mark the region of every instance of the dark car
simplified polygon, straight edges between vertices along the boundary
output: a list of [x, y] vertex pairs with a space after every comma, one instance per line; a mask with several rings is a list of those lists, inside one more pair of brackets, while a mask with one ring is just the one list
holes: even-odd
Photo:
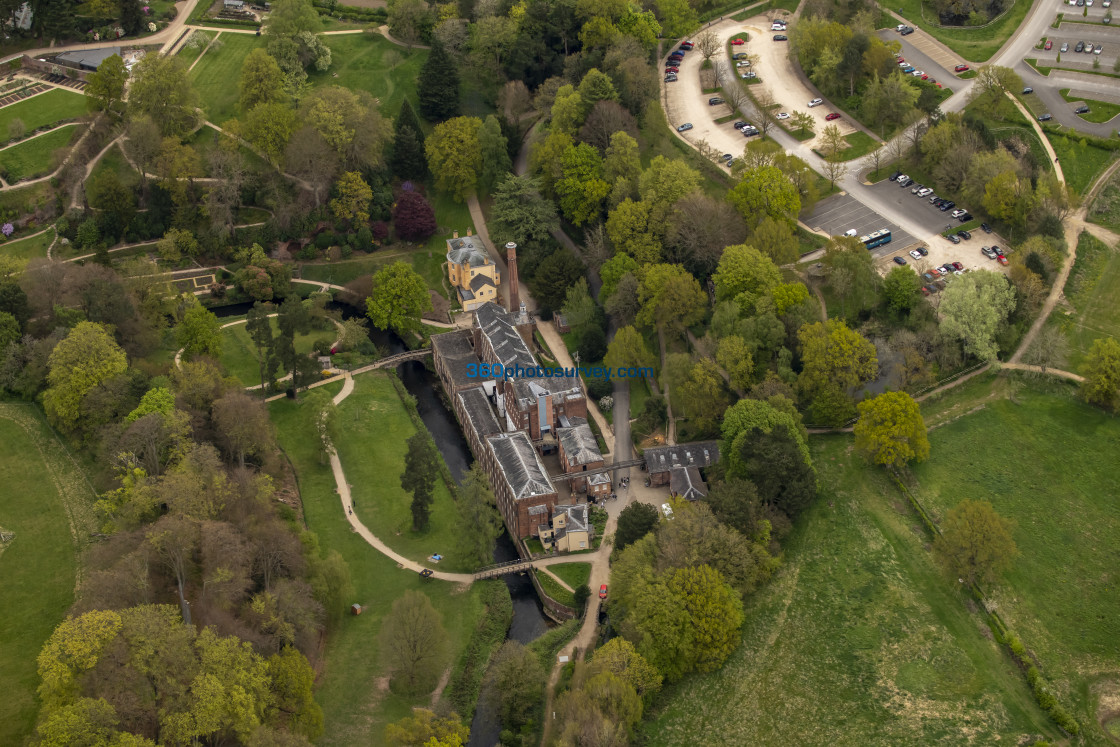
[[916, 248], [917, 251], [923, 256], [928, 256], [929, 252], [928, 248], [923, 245]]
[[1005, 256], [1004, 252], [998, 245], [994, 245], [990, 248], [999, 256]]
[[933, 282], [936, 278], [931, 274], [927, 272], [921, 275], [921, 278], [927, 282]]
[[958, 220], [962, 223], [968, 222], [973, 219], [970, 213], [966, 212], [960, 216], [959, 216]]
[[914, 29], [912, 27], [906, 26], [900, 32], [902, 36], [905, 36], [914, 33]]
[[935, 285], [931, 284], [927, 284], [923, 289], [929, 294], [933, 294], [937, 293], [939, 289]]
[[951, 209], [955, 206], [955, 202], [951, 201], [946, 201], [941, 204], [940, 209], [943, 213]]
[[946, 237], [949, 241], [955, 244], [960, 244], [961, 240], [958, 236], [954, 234], [950, 234], [950, 235]]
[[993, 232], [990, 226], [985, 222], [981, 224], [981, 228], [984, 232], [989, 234]]
[[713, 106], [725, 103], [723, 98], [717, 97], [713, 97], [708, 100], [709, 105]]
[[744, 52], [734, 54], [732, 57], [733, 60], [739, 60], [746, 59], [748, 55]]
[[1046, 114], [1039, 115], [1038, 118], [1039, 121], [1049, 121], [1052, 119], [1052, 115], [1048, 113], [1044, 113]]
[[958, 236], [965, 240], [971, 239], [971, 233], [966, 230], [961, 230], [957, 232]]
[[901, 256], [897, 256], [893, 258], [894, 262], [899, 265], [905, 265], [907, 264], [906, 260], [902, 257]]
[[914, 180], [908, 177], [898, 179], [898, 186], [902, 188], [908, 187], [914, 184]]
[[744, 136], [748, 138], [756, 136], [760, 134], [760, 131], [756, 127], [752, 126], [748, 126], [742, 130]]
[[733, 154], [727, 153], [726, 153], [721, 156], [721, 160], [722, 160], [726, 162], [729, 162], [734, 159]]
[[889, 181], [896, 181], [899, 177], [903, 175], [902, 171], [898, 170], [889, 176]]
[[773, 40], [776, 41], [788, 41], [788, 37], [786, 35], [782, 34], [777, 34], [773, 36]]
[[1078, 41], [1074, 50], [1077, 54], [1083, 52], [1085, 45], [1086, 44], [1082, 41]]
[[1074, 110], [1076, 114], [1085, 114], [1090, 112], [1090, 107], [1086, 105], [1081, 105]]
[[1026, 87], [1022, 90], [1022, 94], [1025, 95], [1032, 94], [1033, 92], [1033, 88], [1031, 87]]
[[748, 127], [748, 123], [743, 121], [736, 121], [733, 125], [734, 128], [738, 130], [742, 130]]

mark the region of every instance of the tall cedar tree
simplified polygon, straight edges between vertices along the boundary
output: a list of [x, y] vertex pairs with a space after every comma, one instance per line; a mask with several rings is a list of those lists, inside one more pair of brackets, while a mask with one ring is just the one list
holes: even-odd
[[413, 495], [411, 507], [414, 531], [424, 531], [428, 528], [435, 481], [438, 467], [437, 458], [432, 441], [426, 433], [419, 431], [407, 441], [408, 448], [405, 459], [405, 469], [400, 478], [402, 488]]
[[460, 112], [459, 89], [459, 74], [455, 63], [439, 43], [434, 43], [427, 60], [421, 70], [418, 79], [418, 92], [420, 112], [428, 121], [439, 122], [458, 116]]
[[395, 123], [395, 133], [391, 151], [390, 166], [393, 174], [403, 180], [424, 181], [428, 175], [427, 161], [424, 149], [424, 134], [419, 121], [409, 101], [406, 98]]
[[393, 209], [393, 218], [398, 238], [408, 241], [421, 241], [425, 240], [434, 234], [437, 228], [437, 224], [433, 209], [426, 199], [418, 193], [413, 191], [405, 191], [399, 197]]

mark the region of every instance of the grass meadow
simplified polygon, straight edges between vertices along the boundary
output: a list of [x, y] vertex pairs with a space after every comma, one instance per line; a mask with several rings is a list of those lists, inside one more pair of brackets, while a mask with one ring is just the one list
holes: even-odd
[[54, 231], [49, 229], [28, 237], [7, 242], [0, 244], [0, 256], [10, 257], [26, 261], [35, 258], [46, 258], [48, 249], [55, 236]]
[[0, 152], [0, 170], [10, 184], [29, 178], [45, 175], [58, 163], [53, 157], [55, 151], [66, 148], [80, 130], [74, 126], [65, 126], [34, 138], [7, 148]]
[[1023, 677], [996, 644], [979, 614], [969, 611], [956, 589], [944, 579], [926, 549], [927, 539], [917, 519], [881, 470], [867, 466], [853, 451], [850, 436], [814, 437], [811, 446], [823, 490], [816, 504], [803, 516], [785, 546], [783, 567], [769, 585], [747, 602], [742, 645], [718, 672], [690, 677], [667, 689], [644, 730], [649, 745], [687, 744], [703, 733], [707, 745], [903, 745], [1016, 743], [1023, 735], [1057, 733], [1034, 702]]
[[1110, 151], [1089, 144], [1074, 133], [1072, 135], [1048, 133], [1051, 144], [1059, 159], [1067, 183], [1079, 194], [1085, 194], [1104, 170], [1111, 162], [1114, 154]]
[[[1120, 447], [1120, 420], [1077, 400], [1071, 387], [1058, 383], [1026, 384], [1018, 382], [1003, 396], [991, 397], [980, 410], [956, 419], [930, 433], [932, 459], [913, 468], [917, 497], [938, 518], [964, 498], [990, 501], [999, 513], [1017, 522], [1014, 537], [1021, 554], [1002, 584], [989, 592], [1005, 622], [1017, 633], [1051, 682], [1059, 699], [1081, 723], [1089, 744], [1107, 743], [1098, 721], [1098, 710], [1112, 710], [1120, 698], [1120, 505], [1114, 496], [1120, 468], [1114, 457]], [[986, 384], [964, 386], [982, 394]]]
[[1111, 248], [1086, 231], [1079, 235], [1076, 259], [1063, 293], [1068, 304], [1057, 307], [1047, 323], [1064, 330], [1069, 345], [1064, 366], [1067, 370], [1078, 371], [1094, 340], [1104, 337], [1120, 338], [1120, 307], [1115, 303], [1120, 294], [1120, 259], [1115, 248]]
[[582, 563], [575, 562], [571, 563], [564, 563], [548, 566], [548, 570], [568, 584], [574, 590], [580, 586], [587, 585], [590, 577], [591, 567], [590, 563]]
[[78, 556], [69, 518], [84, 537], [90, 527], [84, 522], [93, 498], [84, 477], [50, 432], [38, 408], [27, 404], [0, 403], [0, 481], [5, 486], [0, 504], [0, 529], [14, 533], [14, 539], [0, 551], [0, 594], [6, 614], [0, 616], [0, 687], [5, 695], [0, 701], [0, 745], [20, 745], [30, 737], [39, 708], [36, 692], [39, 682], [36, 655], [73, 602]]
[[220, 37], [221, 45], [217, 50], [212, 46], [199, 60], [189, 75], [200, 96], [201, 105], [209, 121], [220, 124], [236, 115], [238, 107], [239, 90], [238, 83], [243, 61], [254, 48], [264, 48], [266, 42], [264, 38], [248, 34], [228, 33]]
[[[927, 0], [898, 0], [897, 4], [892, 2], [889, 7], [896, 8], [909, 24], [922, 29], [970, 62], [985, 62], [992, 57], [1021, 25], [1032, 4], [1026, 0], [1016, 0], [1007, 11], [995, 21], [979, 28], [958, 27], [944, 28], [937, 23], [937, 13]], [[893, 27], [894, 21], [890, 19], [889, 24]]]
[[1089, 209], [1087, 219], [1116, 231], [1120, 231], [1120, 172], [1114, 172], [1110, 179], [1098, 191]]
[[[310, 412], [299, 402], [283, 399], [269, 404], [279, 441], [297, 473], [307, 527], [317, 534], [323, 551], [338, 550], [349, 563], [354, 589], [354, 602], [364, 605], [361, 616], [346, 615], [340, 625], [328, 634], [317, 680], [316, 698], [324, 710], [325, 734], [316, 743], [326, 747], [384, 743], [384, 726], [409, 714], [414, 706], [430, 707], [431, 697], [404, 698], [388, 690], [388, 676], [377, 636], [394, 600], [410, 589], [426, 593], [440, 614], [450, 642], [451, 662], [462, 652], [483, 610], [481, 583], [467, 589], [435, 580], [424, 581], [373, 549], [351, 529], [343, 513], [330, 468], [319, 461], [319, 443]], [[394, 389], [383, 376], [368, 373], [354, 380], [359, 389], [344, 402], [343, 413], [349, 449], [339, 451], [349, 479], [354, 486], [357, 510], [364, 511], [372, 485], [381, 486], [403, 468], [403, 454], [404, 422], [411, 426]], [[366, 511], [362, 520], [388, 542], [388, 530]], [[381, 472], [371, 485], [361, 462], [376, 459]], [[392, 415], [397, 435], [391, 441], [385, 432], [387, 418], [376, 414]], [[351, 428], [351, 420], [378, 422], [380, 427]], [[386, 454], [385, 445], [401, 447], [400, 453]], [[372, 395], [365, 382], [375, 382]], [[362, 485], [370, 486], [357, 499]]]
[[84, 94], [56, 88], [0, 109], [0, 133], [6, 136], [10, 123], [17, 118], [22, 121], [28, 133], [45, 126], [64, 120], [79, 118], [88, 113]]
[[[236, 378], [245, 386], [260, 385], [260, 368], [255, 347], [249, 335], [244, 322], [221, 329], [222, 347], [220, 360], [229, 375]], [[296, 335], [295, 344], [297, 352], [311, 352], [317, 340], [335, 341], [337, 334], [333, 326], [328, 329], [313, 329], [310, 333]], [[270, 319], [273, 336], [280, 334], [277, 321], [274, 317]], [[284, 372], [277, 372], [277, 376], [282, 376]], [[229, 323], [225, 319], [222, 324]]]

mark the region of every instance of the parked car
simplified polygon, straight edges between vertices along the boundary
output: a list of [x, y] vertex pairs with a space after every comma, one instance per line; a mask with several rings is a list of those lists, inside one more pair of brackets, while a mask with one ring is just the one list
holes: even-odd
[[934, 204], [935, 205], [939, 203], [941, 199], [935, 194], [934, 194], [929, 197], [929, 200], [930, 204]]
[[958, 216], [958, 220], [962, 223], [965, 223], [973, 219], [972, 215], [966, 211], [962, 215]]
[[1006, 256], [1000, 255], [996, 258], [1000, 265], [1005, 266], [1009, 265], [1009, 261]]
[[670, 66], [665, 69], [665, 74], [671, 74], [669, 73], [675, 74], [679, 72], [679, 68], [675, 66]]
[[920, 288], [920, 292], [921, 292], [923, 296], [929, 296], [931, 293], [927, 286], [921, 286]]
[[733, 126], [736, 130], [741, 130], [747, 127], [748, 123], [740, 120], [735, 122]]
[[733, 60], [738, 60], [745, 59], [748, 55], [744, 51], [739, 53], [735, 53], [732, 57]]
[[664, 78], [665, 82], [675, 82], [679, 79], [678, 78], [676, 74], [669, 74]]
[[1022, 94], [1025, 95], [1032, 94], [1033, 92], [1033, 88], [1031, 87], [1026, 87], [1022, 90]]
[[921, 274], [921, 278], [928, 283], [932, 282], [936, 279], [931, 273], [928, 272]]
[[608, 592], [608, 584], [601, 584], [599, 592], [599, 599], [606, 599]]
[[899, 177], [903, 175], [900, 170], [896, 170], [896, 172], [892, 173], [888, 178], [889, 181], [896, 181]]
[[1060, 47], [1060, 52], [1064, 53], [1068, 52], [1069, 47], [1069, 43], [1062, 43]]
[[920, 70], [915, 70], [910, 74], [914, 77], [918, 77], [920, 78], [924, 76], [928, 77], [924, 71]]
[[1094, 49], [1094, 55], [1098, 55], [1102, 54], [1103, 50], [1103, 45], [1096, 45]]
[[949, 234], [946, 238], [951, 242], [955, 244], [960, 244], [961, 240], [958, 236], [954, 234]]
[[950, 200], [943, 203], [940, 208], [941, 212], [946, 212], [950, 210], [955, 207], [956, 203]]
[[894, 262], [899, 265], [905, 265], [907, 264], [906, 259], [900, 256], [897, 256], [893, 258]]
[[760, 132], [755, 126], [749, 126], [742, 131], [745, 137], [749, 138], [760, 134]]
[[751, 71], [747, 71], [740, 74], [741, 79], [752, 79], [757, 78], [757, 74]]
[[724, 103], [724, 99], [717, 97], [711, 97], [708, 101], [709, 105], [712, 106], [719, 105]]
[[966, 211], [962, 209], [956, 209], [952, 211], [951, 216], [954, 218], [958, 218], [962, 215], [966, 213]]
[[790, 118], [790, 114], [786, 112], [779, 112], [776, 116], [776, 120], [787, 120]]
[[954, 71], [958, 73], [968, 71], [970, 68], [970, 66], [966, 64], [959, 64], [955, 66]]
[[782, 34], [776, 34], [772, 37], [774, 41], [788, 41], [788, 37], [786, 35]]
[[908, 74], [912, 73], [916, 69], [913, 65], [908, 65], [903, 68], [903, 72], [904, 74]]
[[685, 123], [677, 127], [677, 132], [684, 132], [693, 129], [692, 123]]
[[808, 107], [812, 108], [823, 104], [823, 99], [817, 98], [808, 102]]
[[992, 245], [991, 249], [999, 256], [1005, 256], [1004, 251], [997, 245]]
[[924, 257], [928, 255], [929, 251], [928, 248], [923, 245], [918, 247], [917, 246], [917, 251]]
[[917, 195], [923, 189], [925, 189], [925, 186], [921, 184], [916, 184], [911, 190], [911, 194]]
[[968, 231], [963, 229], [959, 231], [958, 230], [957, 235], [961, 237], [962, 239], [967, 240], [971, 239], [971, 233]]
[[725, 161], [726, 162], [730, 162], [733, 158], [733, 154], [727, 153], [726, 153], [721, 156], [721, 160]]
[[1082, 41], [1078, 41], [1074, 50], [1077, 54], [1083, 52], [1085, 45], [1086, 44]]
[[981, 223], [981, 228], [985, 233], [990, 234], [992, 233], [992, 230], [990, 226], [986, 222], [982, 222], [984, 223]]
[[745, 44], [745, 41], [741, 38], [736, 38], [731, 41], [731, 44], [735, 46], [739, 46]]
[[1044, 114], [1038, 116], [1038, 120], [1041, 121], [1048, 121], [1052, 120], [1052, 115], [1048, 113], [1044, 113]]
[[910, 256], [917, 260], [920, 260], [922, 256], [920, 252], [919, 253], [916, 249], [909, 252]]
[[736, 63], [736, 68], [750, 67], [752, 63], [748, 60], [742, 60]]
[[734, 158], [730, 159], [732, 160], [727, 161], [725, 165], [729, 168], [730, 168], [738, 163], [738, 160]]
[[908, 177], [903, 178], [899, 178], [899, 186], [903, 188], [910, 186], [914, 183], [912, 179]]
[[958, 261], [953, 261], [952, 265], [955, 271], [964, 271], [964, 265]]
[[932, 188], [925, 187], [916, 194], [920, 197], [925, 197], [929, 195], [933, 192]]
[[980, 248], [983, 255], [990, 259], [994, 259], [998, 256], [994, 250], [987, 246]]
[[914, 28], [908, 26], [901, 31], [901, 35], [904, 36], [914, 33]]
[[1046, 50], [1051, 50], [1053, 45], [1053, 43], [1051, 40], [1047, 40], [1044, 46], [1045, 51]]
[[693, 49], [694, 45], [693, 41], [685, 41], [680, 45], [680, 49], [683, 50], [689, 51]]
[[1090, 112], [1090, 107], [1086, 105], [1081, 105], [1074, 110], [1076, 114], [1085, 114]]
[[826, 121], [831, 121], [841, 119], [841, 114], [833, 112], [825, 116]]

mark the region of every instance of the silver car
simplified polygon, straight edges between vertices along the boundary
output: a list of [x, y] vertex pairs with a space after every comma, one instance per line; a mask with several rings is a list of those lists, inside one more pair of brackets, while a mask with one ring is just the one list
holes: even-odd
[[1069, 43], [1062, 43], [1060, 49], [1061, 52], [1064, 53], [1068, 52], [1069, 47]]
[[812, 108], [823, 104], [823, 99], [817, 98], [808, 102], [808, 107]]

